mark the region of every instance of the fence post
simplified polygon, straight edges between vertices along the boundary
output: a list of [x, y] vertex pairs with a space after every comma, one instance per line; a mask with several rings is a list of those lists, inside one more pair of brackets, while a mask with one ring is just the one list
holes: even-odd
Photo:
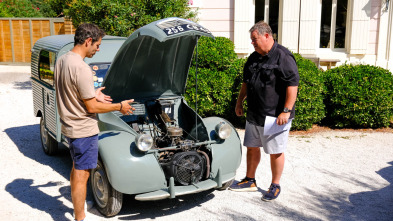
[[30, 41], [31, 49], [29, 50], [31, 50], [34, 44], [33, 39], [33, 33], [32, 24], [32, 20], [33, 19], [29, 18], [29, 27]]
[[11, 40], [10, 38], [11, 42], [11, 48], [12, 58], [12, 62], [15, 62], [15, 57], [14, 46], [13, 33], [12, 20], [10, 17], [9, 22], [10, 32]]

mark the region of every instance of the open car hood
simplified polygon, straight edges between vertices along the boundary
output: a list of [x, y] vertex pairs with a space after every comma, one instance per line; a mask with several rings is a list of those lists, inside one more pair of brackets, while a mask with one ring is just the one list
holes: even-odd
[[137, 30], [131, 34], [118, 51], [104, 80], [103, 84], [106, 88], [105, 93], [109, 95], [116, 101], [133, 98], [136, 99], [141, 99], [145, 97], [180, 95], [184, 94], [189, 69], [194, 50], [198, 37], [203, 36], [213, 37], [213, 35], [205, 28], [191, 21], [179, 18], [167, 18], [149, 24]]

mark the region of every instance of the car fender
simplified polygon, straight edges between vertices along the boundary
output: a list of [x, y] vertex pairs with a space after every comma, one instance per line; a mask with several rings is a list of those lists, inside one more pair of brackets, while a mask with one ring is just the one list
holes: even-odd
[[[227, 182], [227, 179], [232, 179], [235, 175], [236, 171], [240, 166], [242, 154], [240, 138], [235, 128], [226, 120], [222, 118], [216, 117], [210, 117], [202, 119], [206, 127], [209, 137], [211, 141], [217, 140], [218, 142], [210, 145], [212, 154], [211, 173], [213, 177], [217, 176], [219, 169], [220, 171], [220, 175], [223, 176], [223, 182]], [[232, 132], [230, 137], [224, 140], [220, 139], [215, 131], [215, 126], [221, 122], [225, 122], [229, 124], [232, 128]]]
[[135, 194], [153, 191], [167, 187], [167, 185], [164, 174], [156, 158], [153, 153], [145, 154], [138, 150], [135, 143], [135, 135], [128, 132], [113, 130], [99, 133], [99, 154], [104, 164], [107, 176], [113, 188], [120, 192], [128, 194]]

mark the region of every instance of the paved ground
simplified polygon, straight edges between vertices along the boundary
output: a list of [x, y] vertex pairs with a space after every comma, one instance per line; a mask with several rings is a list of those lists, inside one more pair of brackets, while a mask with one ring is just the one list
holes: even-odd
[[[270, 182], [269, 161], [267, 156], [263, 155], [258, 171], [257, 179], [260, 191], [252, 193], [237, 193], [229, 191], [208, 191], [193, 195], [152, 202], [139, 202], [127, 196], [122, 210], [116, 217], [105, 218], [94, 208], [89, 211], [90, 220], [262, 220], [393, 220], [393, 134], [387, 130], [382, 132], [369, 130], [357, 131], [341, 131], [325, 130], [317, 133], [294, 133], [290, 134], [289, 147], [286, 156], [286, 165], [282, 180], [282, 193], [277, 201], [268, 203], [260, 201], [261, 193], [266, 190]], [[72, 204], [70, 198], [69, 173], [72, 163], [66, 149], [61, 154], [54, 157], [45, 156], [41, 148], [39, 133], [39, 119], [33, 116], [31, 84], [29, 80], [29, 67], [17, 67], [6, 65], [0, 65], [0, 157], [0, 220], [71, 220]], [[245, 172], [245, 155], [237, 174], [237, 179], [243, 178]], [[238, 131], [243, 137], [243, 130]]]

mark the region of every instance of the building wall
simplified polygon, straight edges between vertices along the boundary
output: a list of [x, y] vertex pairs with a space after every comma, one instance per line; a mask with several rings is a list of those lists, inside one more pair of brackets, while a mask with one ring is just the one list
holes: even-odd
[[367, 54], [370, 55], [376, 55], [378, 50], [378, 43], [379, 25], [380, 19], [381, 5], [381, 1], [379, 0], [372, 0], [371, 5], [370, 27], [369, 32], [369, 41], [367, 50]]
[[198, 23], [211, 31], [214, 36], [220, 36], [230, 38], [233, 42], [234, 38], [234, 0], [190, 0], [189, 2], [190, 8], [197, 9], [198, 15]]

